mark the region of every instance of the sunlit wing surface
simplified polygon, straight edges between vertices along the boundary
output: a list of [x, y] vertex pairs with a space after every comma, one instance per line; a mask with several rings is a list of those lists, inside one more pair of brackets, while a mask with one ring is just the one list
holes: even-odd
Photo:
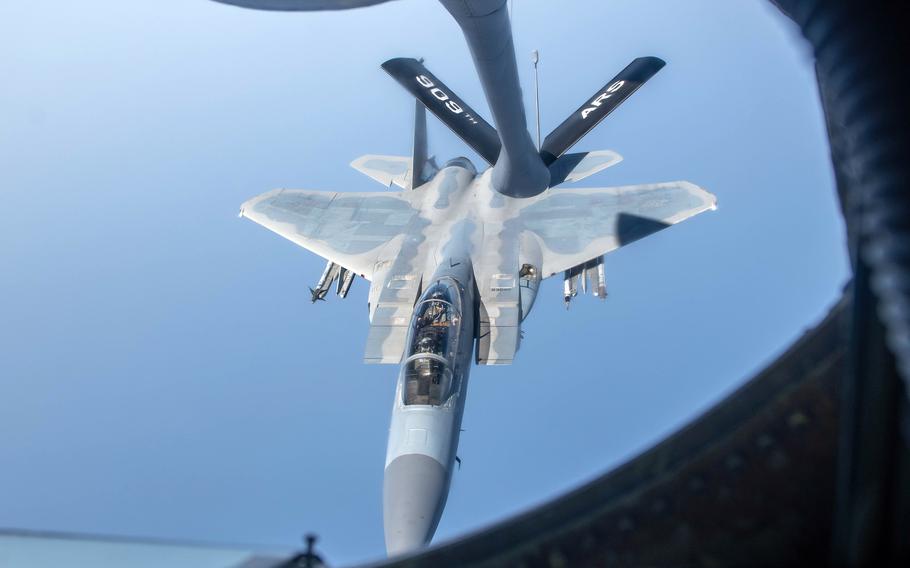
[[534, 199], [533, 203], [522, 208], [519, 216], [521, 228], [535, 234], [540, 240], [542, 252], [542, 273], [546, 278], [609, 252], [716, 206], [716, 197], [688, 181], [663, 183], [598, 189], [552, 190]]
[[251, 199], [242, 206], [241, 215], [301, 246], [367, 279], [372, 279], [375, 264], [384, 246], [397, 236], [407, 233], [419, 214], [400, 193], [341, 193], [299, 190], [276, 190]]

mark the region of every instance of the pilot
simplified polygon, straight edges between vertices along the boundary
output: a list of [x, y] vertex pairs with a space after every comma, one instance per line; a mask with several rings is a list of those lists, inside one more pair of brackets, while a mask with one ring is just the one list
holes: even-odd
[[429, 335], [425, 335], [419, 339], [418, 344], [416, 350], [417, 353], [430, 353], [434, 352], [434, 344], [435, 342], [433, 337]]
[[434, 304], [429, 304], [422, 309], [417, 318], [416, 326], [419, 331], [428, 326], [433, 325], [436, 319], [436, 313], [434, 308]]

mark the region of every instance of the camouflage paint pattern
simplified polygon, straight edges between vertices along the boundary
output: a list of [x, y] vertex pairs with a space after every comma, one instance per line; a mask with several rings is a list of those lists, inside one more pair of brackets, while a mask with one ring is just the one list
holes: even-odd
[[[559, 274], [653, 232], [715, 207], [716, 197], [697, 186], [685, 181], [593, 189], [551, 188], [533, 197], [515, 198], [496, 192], [491, 182], [491, 168], [478, 175], [469, 168], [454, 164], [440, 170], [430, 181], [411, 191], [340, 193], [302, 190], [276, 190], [244, 202], [240, 214], [372, 282], [369, 295], [371, 329], [365, 356], [365, 362], [399, 363], [413, 306], [420, 291], [444, 260], [443, 249], [453, 247], [470, 260], [479, 295], [478, 362], [488, 364], [511, 363], [519, 347], [521, 318], [531, 307], [520, 305], [519, 272], [525, 263], [535, 268], [543, 278]], [[353, 166], [384, 185], [410, 185], [410, 158], [370, 155], [354, 161]], [[579, 179], [619, 162], [619, 156], [605, 151], [582, 154], [575, 162], [566, 179]]]

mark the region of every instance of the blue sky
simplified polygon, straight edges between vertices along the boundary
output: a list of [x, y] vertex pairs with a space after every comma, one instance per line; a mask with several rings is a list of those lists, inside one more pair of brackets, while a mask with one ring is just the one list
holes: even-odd
[[[489, 118], [461, 33], [436, 2], [404, 0], [365, 10], [327, 14], [260, 14], [200, 0], [90, 3], [0, 4], [0, 133], [0, 190], [4, 212], [0, 242], [0, 526], [293, 546], [305, 530], [318, 532], [326, 555], [335, 565], [382, 556], [381, 479], [396, 367], [360, 363], [367, 331], [366, 282], [356, 281], [347, 300], [310, 305], [306, 288], [319, 277], [324, 261], [236, 215], [243, 200], [276, 187], [356, 191], [384, 190], [346, 165], [362, 153], [408, 154], [413, 103], [378, 65], [393, 56], [424, 56], [430, 69]], [[826, 312], [848, 277], [847, 258], [809, 54], [792, 27], [764, 2], [712, 0], [682, 2], [584, 1], [557, 3], [516, 1], [514, 26], [528, 109], [533, 109], [529, 52], [541, 51], [542, 131], [546, 133], [633, 58], [646, 54], [665, 58], [668, 66], [579, 144], [578, 150], [613, 149], [626, 161], [578, 185], [594, 187], [686, 179], [718, 195], [719, 208], [611, 254], [605, 261], [610, 299], [581, 298], [564, 310], [559, 279], [545, 281], [514, 366], [473, 369], [457, 471], [436, 541], [469, 531], [543, 502], [644, 450], [735, 388]], [[431, 118], [431, 151], [441, 159], [472, 153]]]

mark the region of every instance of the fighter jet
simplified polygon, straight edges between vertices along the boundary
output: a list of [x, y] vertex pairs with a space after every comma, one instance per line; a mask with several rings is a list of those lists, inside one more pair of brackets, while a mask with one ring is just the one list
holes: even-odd
[[[369, 282], [369, 330], [364, 362], [400, 365], [389, 434], [383, 489], [384, 524], [387, 552], [394, 556], [426, 545], [433, 536], [444, 507], [453, 470], [472, 363], [487, 365], [512, 364], [520, 345], [522, 325], [534, 305], [541, 280], [558, 274], [564, 277], [563, 300], [568, 305], [581, 289], [605, 298], [604, 254], [716, 206], [715, 196], [687, 181], [589, 189], [565, 189], [562, 183], [579, 181], [618, 163], [622, 158], [613, 151], [566, 153], [579, 140], [665, 65], [656, 56], [636, 59], [589, 98], [536, 147], [527, 131], [506, 0], [439, 0], [462, 28], [494, 119], [495, 128], [416, 59], [396, 58], [381, 65], [417, 101], [411, 156], [366, 155], [351, 162], [353, 167], [392, 190], [365, 193], [278, 189], [244, 202], [240, 214], [326, 259], [328, 264], [312, 293], [312, 300], [323, 299], [335, 281], [338, 294], [345, 297], [356, 274]], [[427, 156], [426, 109], [448, 126], [486, 162], [479, 170], [468, 158], [456, 157], [440, 165]], [[232, 4], [274, 10], [332, 9], [380, 3], [376, 0], [218, 0]]]

